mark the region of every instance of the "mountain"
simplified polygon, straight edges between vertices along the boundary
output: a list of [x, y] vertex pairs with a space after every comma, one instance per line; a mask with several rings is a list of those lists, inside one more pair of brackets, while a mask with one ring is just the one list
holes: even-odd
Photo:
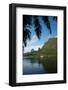
[[48, 55], [51, 55], [49, 54], [53, 55], [57, 53], [57, 38], [50, 38], [43, 46], [40, 51], [40, 53]]

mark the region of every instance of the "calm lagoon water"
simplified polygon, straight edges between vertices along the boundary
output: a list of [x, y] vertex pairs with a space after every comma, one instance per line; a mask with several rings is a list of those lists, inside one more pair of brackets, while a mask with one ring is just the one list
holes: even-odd
[[57, 70], [56, 63], [53, 62], [53, 64], [52, 62], [50, 66], [50, 61], [48, 64], [48, 60], [45, 60], [41, 59], [43, 60], [34, 59], [30, 59], [24, 58], [23, 63], [23, 73], [24, 75], [35, 74], [39, 74], [52, 73], [57, 73]]
[[38, 74], [47, 73], [47, 69], [44, 69], [43, 64], [42, 66], [42, 62], [41, 64], [38, 60], [30, 59], [24, 59], [23, 72], [23, 74]]

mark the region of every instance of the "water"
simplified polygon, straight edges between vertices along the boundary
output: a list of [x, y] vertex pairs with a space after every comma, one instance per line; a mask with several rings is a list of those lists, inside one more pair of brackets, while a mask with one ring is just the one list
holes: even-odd
[[[42, 60], [39, 60], [39, 59], [27, 59], [27, 58], [24, 58], [24, 60], [23, 60], [23, 73], [24, 75], [30, 75], [30, 74], [45, 74], [45, 73], [56, 73], [57, 72], [55, 63], [53, 62], [53, 64], [52, 63], [48, 62], [48, 60], [43, 60], [43, 59]], [[54, 65], [53, 65], [54, 64]]]
[[40, 61], [35, 59], [36, 60], [32, 59], [24, 59], [23, 70], [23, 74], [40, 74], [47, 73], [47, 69], [43, 67], [43, 65], [44, 64], [40, 63]]

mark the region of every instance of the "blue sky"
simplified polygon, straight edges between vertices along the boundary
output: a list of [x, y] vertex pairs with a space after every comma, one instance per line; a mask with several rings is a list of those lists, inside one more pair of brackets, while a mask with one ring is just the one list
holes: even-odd
[[40, 17], [40, 22], [42, 26], [42, 27], [41, 31], [42, 29], [41, 38], [39, 40], [36, 35], [34, 30], [34, 26], [32, 24], [32, 27], [30, 31], [31, 31], [31, 40], [29, 41], [27, 41], [27, 45], [24, 49], [25, 54], [26, 52], [30, 52], [32, 50], [30, 49], [38, 50], [38, 48], [41, 48], [44, 44], [46, 42], [50, 39], [49, 38], [57, 37], [57, 22], [53, 20], [53, 16], [49, 16], [50, 26], [51, 24], [51, 29], [52, 33], [50, 34], [49, 30], [43, 21], [42, 20], [40, 15], [39, 19]]

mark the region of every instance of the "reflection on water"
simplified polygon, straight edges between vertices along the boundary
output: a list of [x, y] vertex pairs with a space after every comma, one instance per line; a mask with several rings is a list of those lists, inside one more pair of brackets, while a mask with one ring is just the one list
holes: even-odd
[[30, 59], [24, 58], [23, 63], [23, 73], [24, 75], [35, 74], [39, 74], [52, 73], [57, 73], [57, 62], [54, 62], [54, 60], [50, 62], [47, 61], [49, 60], [45, 60], [41, 59], [43, 60], [34, 59]]

